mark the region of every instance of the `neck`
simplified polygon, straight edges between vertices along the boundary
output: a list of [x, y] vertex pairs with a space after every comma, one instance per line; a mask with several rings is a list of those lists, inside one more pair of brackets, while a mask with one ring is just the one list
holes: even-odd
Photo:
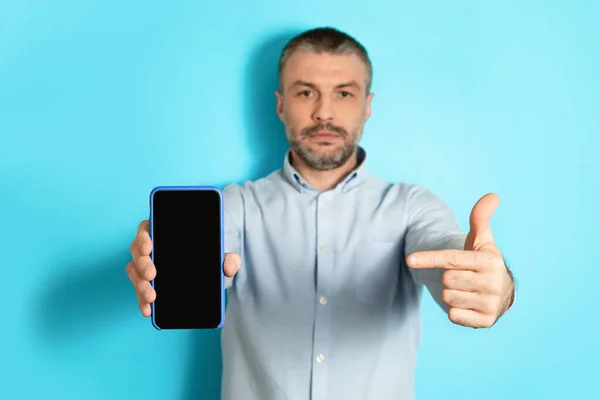
[[351, 156], [345, 164], [333, 170], [323, 171], [315, 170], [309, 166], [292, 150], [291, 164], [306, 181], [313, 187], [322, 191], [330, 190], [337, 186], [342, 181], [357, 167], [357, 151]]

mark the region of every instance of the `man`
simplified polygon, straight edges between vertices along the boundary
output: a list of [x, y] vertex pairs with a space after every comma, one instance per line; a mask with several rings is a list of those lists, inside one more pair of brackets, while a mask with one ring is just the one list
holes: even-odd
[[[223, 371], [222, 398], [235, 400], [414, 399], [414, 372], [420, 335], [419, 302], [425, 286], [453, 323], [475, 328], [491, 327], [511, 305], [515, 291], [512, 278], [488, 226], [499, 199], [491, 193], [478, 200], [471, 213], [469, 234], [461, 233], [453, 215], [444, 202], [422, 186], [403, 183], [388, 183], [368, 173], [365, 150], [357, 145], [371, 112], [371, 64], [364, 47], [347, 34], [327, 27], [306, 31], [289, 42], [282, 52], [279, 71], [281, 85], [276, 93], [278, 115], [283, 123], [290, 147], [282, 168], [256, 181], [225, 187], [226, 258], [224, 266], [229, 303], [222, 333]], [[155, 294], [149, 283], [156, 273], [149, 256], [152, 247], [146, 220], [142, 222], [131, 249], [133, 259], [126, 270], [136, 290], [142, 315], [148, 317]]]

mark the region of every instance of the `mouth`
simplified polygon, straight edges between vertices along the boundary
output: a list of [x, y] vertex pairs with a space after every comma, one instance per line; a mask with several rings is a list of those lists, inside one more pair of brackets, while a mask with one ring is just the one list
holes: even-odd
[[338, 134], [330, 131], [324, 130], [322, 130], [317, 132], [313, 135], [311, 135], [311, 138], [318, 140], [330, 141], [338, 138], [341, 136]]

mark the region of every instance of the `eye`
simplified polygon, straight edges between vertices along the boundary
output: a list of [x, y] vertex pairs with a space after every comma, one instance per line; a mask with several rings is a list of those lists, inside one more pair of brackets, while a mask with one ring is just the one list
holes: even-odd
[[343, 92], [340, 92], [341, 97], [345, 98], [350, 97], [352, 97], [352, 93], [345, 91], [341, 91]]
[[298, 93], [298, 95], [302, 97], [308, 97], [312, 94], [311, 93], [309, 90], [305, 90]]

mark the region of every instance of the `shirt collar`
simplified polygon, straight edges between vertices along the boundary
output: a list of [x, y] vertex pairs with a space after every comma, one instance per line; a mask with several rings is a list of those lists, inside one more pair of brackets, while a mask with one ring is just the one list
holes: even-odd
[[[363, 183], [367, 175], [366, 162], [366, 151], [360, 145], [357, 150], [357, 167], [348, 174], [342, 182], [341, 182], [332, 190], [344, 193], [358, 186]], [[318, 190], [309, 185], [295, 168], [291, 165], [291, 150], [288, 150], [285, 155], [284, 160], [283, 172], [286, 179], [300, 192], [311, 191], [318, 191]]]

